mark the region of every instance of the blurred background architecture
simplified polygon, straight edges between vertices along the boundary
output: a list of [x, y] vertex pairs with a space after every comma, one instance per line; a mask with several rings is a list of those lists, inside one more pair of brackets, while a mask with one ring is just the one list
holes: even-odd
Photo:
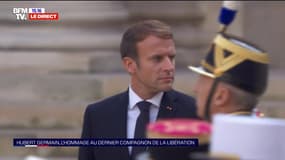
[[[192, 95], [192, 87], [195, 81], [195, 74], [187, 69], [188, 64], [199, 64], [199, 60], [204, 56], [219, 27], [217, 20], [222, 1], [108, 1], [31, 1], [27, 2], [1, 1], [0, 6], [0, 136], [0, 159], [7, 160], [20, 160], [29, 155], [35, 155], [51, 160], [75, 160], [77, 155], [77, 147], [47, 148], [31, 148], [13, 147], [13, 138], [46, 138], [50, 137], [65, 138], [80, 138], [83, 114], [86, 105], [99, 99], [127, 89], [128, 81], [128, 75], [123, 70], [120, 59], [119, 45], [122, 34], [129, 25], [137, 21], [145, 19], [159, 19], [171, 25], [174, 33], [178, 52], [176, 63], [177, 71], [176, 75], [175, 88]], [[285, 22], [281, 20], [285, 14], [285, 2], [248, 2], [244, 1], [234, 23], [229, 28], [228, 32], [245, 38], [258, 44], [267, 50], [271, 59], [271, 65], [269, 87], [259, 106], [269, 117], [285, 117], [285, 93], [283, 86], [285, 79], [285, 56], [284, 52], [285, 32]], [[15, 16], [12, 12], [13, 8], [35, 8], [44, 8], [49, 12], [59, 12], [59, 21], [17, 21]]]

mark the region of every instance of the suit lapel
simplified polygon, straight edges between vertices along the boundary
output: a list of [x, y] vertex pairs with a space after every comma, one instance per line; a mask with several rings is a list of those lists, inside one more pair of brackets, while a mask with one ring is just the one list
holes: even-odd
[[[122, 138], [127, 138], [127, 112], [129, 100], [128, 95], [128, 91], [124, 92], [123, 92], [119, 98], [119, 102], [117, 105], [115, 113], [116, 113], [116, 124], [114, 124], [117, 131], [115, 137]], [[119, 155], [121, 156], [116, 158], [120, 159], [129, 159], [129, 152], [127, 147], [118, 147], [118, 151], [122, 154]]]
[[173, 91], [167, 91], [169, 92], [165, 92], [162, 99], [159, 111], [157, 118], [157, 119], [164, 118], [170, 118], [174, 117], [175, 113], [177, 109], [174, 104], [175, 104], [176, 96]]
[[118, 104], [114, 104], [116, 105], [116, 110], [114, 112], [114, 117], [116, 120], [116, 124], [114, 124], [118, 127], [116, 127], [117, 131], [116, 133], [117, 133], [116, 137], [122, 138], [126, 138], [127, 124], [127, 116], [128, 98], [128, 92], [123, 92], [119, 98]]

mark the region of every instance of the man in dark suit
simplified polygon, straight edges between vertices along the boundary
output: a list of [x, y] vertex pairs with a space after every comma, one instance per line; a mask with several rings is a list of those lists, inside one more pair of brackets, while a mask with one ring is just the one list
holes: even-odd
[[[137, 137], [137, 131], [145, 127], [138, 127], [141, 122], [141, 118], [144, 111], [140, 107], [140, 102], [149, 104], [147, 115], [148, 122], [153, 122], [158, 119], [167, 118], [197, 118], [196, 113], [195, 102], [193, 98], [172, 89], [174, 80], [176, 51], [172, 33], [170, 27], [162, 22], [155, 20], [146, 20], [133, 25], [123, 35], [120, 48], [121, 56], [124, 66], [130, 75], [130, 84], [128, 90], [124, 92], [97, 102], [88, 106], [85, 112], [82, 134], [82, 138], [143, 138], [145, 136]], [[133, 160], [136, 155], [133, 151], [135, 151], [136, 147], [80, 147], [79, 152], [79, 160]]]

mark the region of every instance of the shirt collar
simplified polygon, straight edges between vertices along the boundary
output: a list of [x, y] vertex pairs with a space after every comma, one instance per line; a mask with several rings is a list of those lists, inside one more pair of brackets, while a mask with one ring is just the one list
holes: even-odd
[[[133, 109], [138, 102], [143, 101], [143, 99], [138, 96], [131, 87], [129, 84], [129, 109]], [[164, 92], [160, 92], [158, 93], [154, 96], [152, 98], [145, 100], [151, 103], [156, 107], [159, 107], [161, 102], [162, 98]]]

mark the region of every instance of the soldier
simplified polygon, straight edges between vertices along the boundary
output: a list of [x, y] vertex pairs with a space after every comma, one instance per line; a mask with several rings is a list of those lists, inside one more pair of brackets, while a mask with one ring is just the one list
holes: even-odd
[[[201, 62], [199, 67], [188, 66], [193, 71], [199, 73], [199, 77], [194, 87], [194, 91], [196, 95], [197, 113], [200, 117], [212, 122], [212, 134], [210, 144], [210, 154], [190, 154], [191, 160], [224, 160], [251, 159], [259, 159], [255, 157], [266, 157], [260, 152], [264, 152], [266, 147], [256, 152], [254, 145], [256, 144], [256, 139], [260, 140], [264, 136], [259, 136], [258, 131], [254, 125], [256, 121], [263, 124], [267, 124], [266, 120], [256, 119], [251, 117], [237, 116], [230, 116], [229, 115], [252, 115], [253, 110], [260, 116], [255, 107], [256, 107], [260, 97], [263, 95], [267, 87], [269, 65], [269, 59], [267, 53], [262, 49], [256, 45], [236, 36], [225, 33], [227, 27], [234, 19], [239, 3], [231, 1], [225, 1], [221, 10], [219, 20], [222, 26], [220, 32], [214, 39], [207, 55]], [[230, 118], [225, 120], [222, 118], [218, 119], [218, 113], [228, 114]], [[242, 127], [237, 123], [232, 123], [234, 119], [238, 119], [243, 122]], [[220, 119], [223, 119], [228, 126], [221, 126]], [[263, 125], [259, 130], [269, 129]], [[244, 150], [242, 147], [237, 148], [236, 145], [241, 146], [246, 146]], [[240, 134], [238, 129], [243, 130]], [[234, 129], [227, 127], [231, 125]], [[253, 130], [257, 131], [255, 135]], [[241, 134], [244, 139], [240, 138]], [[279, 149], [276, 153], [280, 153]], [[252, 138], [250, 135], [254, 135]], [[236, 147], [230, 147], [234, 145]]]

